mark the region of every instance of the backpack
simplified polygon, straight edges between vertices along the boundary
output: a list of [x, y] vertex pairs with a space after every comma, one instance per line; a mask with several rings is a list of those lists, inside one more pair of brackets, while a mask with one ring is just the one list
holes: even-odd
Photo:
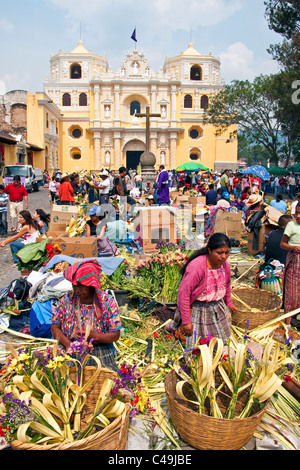
[[51, 327], [52, 321], [51, 323], [52, 311], [52, 300], [50, 300], [45, 302], [41, 302], [35, 301], [32, 306], [29, 317], [30, 334], [35, 337], [46, 338], [52, 338]]

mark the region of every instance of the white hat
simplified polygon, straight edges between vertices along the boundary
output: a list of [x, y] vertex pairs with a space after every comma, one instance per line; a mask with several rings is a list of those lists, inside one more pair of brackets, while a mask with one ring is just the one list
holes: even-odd
[[108, 176], [109, 174], [107, 170], [103, 170], [100, 174], [100, 176]]
[[250, 206], [255, 204], [261, 202], [263, 198], [262, 195], [258, 194], [251, 194], [248, 199], [244, 201], [246, 206]]

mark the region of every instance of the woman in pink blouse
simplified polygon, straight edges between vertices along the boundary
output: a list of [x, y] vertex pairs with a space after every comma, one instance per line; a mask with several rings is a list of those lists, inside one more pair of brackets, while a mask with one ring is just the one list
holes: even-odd
[[[62, 297], [53, 312], [51, 330], [53, 337], [57, 339], [59, 343], [65, 347], [67, 353], [72, 354], [72, 344], [85, 338], [86, 334], [86, 340], [92, 342], [93, 348], [90, 354], [99, 358], [103, 367], [118, 371], [114, 358], [114, 348], [113, 343], [119, 339], [121, 327], [119, 311], [116, 303], [107, 293], [101, 290], [100, 281], [101, 268], [97, 260], [87, 260], [75, 263], [65, 270], [64, 274], [67, 280], [71, 282], [74, 290]], [[94, 361], [93, 363], [85, 363], [88, 365], [95, 365]]]
[[227, 260], [230, 254], [230, 241], [228, 237], [221, 233], [215, 233], [210, 238], [206, 246], [194, 252], [188, 260], [182, 271], [183, 277], [178, 292], [177, 305], [180, 313], [181, 321], [181, 329], [187, 338], [186, 347], [191, 348], [201, 339], [209, 337], [217, 337], [226, 342], [230, 335], [231, 331], [231, 315], [230, 311], [236, 308], [233, 304], [231, 298], [231, 279], [230, 266]]

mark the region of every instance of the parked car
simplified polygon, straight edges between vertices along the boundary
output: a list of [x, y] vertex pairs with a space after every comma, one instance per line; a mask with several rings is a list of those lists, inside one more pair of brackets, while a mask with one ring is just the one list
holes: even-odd
[[40, 183], [42, 183], [43, 179], [43, 174], [42, 170], [37, 169], [33, 169], [32, 165], [25, 165], [19, 164], [21, 165], [8, 165], [4, 166], [3, 170], [2, 175], [3, 184], [6, 185], [12, 183], [14, 176], [19, 175], [21, 179], [21, 182], [25, 187], [28, 192], [38, 191]]

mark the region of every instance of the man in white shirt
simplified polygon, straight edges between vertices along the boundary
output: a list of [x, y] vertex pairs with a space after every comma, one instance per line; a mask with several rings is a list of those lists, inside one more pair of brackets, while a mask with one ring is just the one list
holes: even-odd
[[291, 173], [287, 180], [288, 186], [288, 191], [292, 199], [296, 198], [295, 197], [296, 191], [296, 180], [293, 173]]
[[97, 188], [99, 191], [99, 201], [100, 205], [104, 204], [108, 204], [109, 200], [110, 183], [109, 174], [107, 170], [104, 170], [100, 173], [101, 181]]
[[276, 198], [277, 195], [280, 187], [279, 182], [279, 178], [280, 177], [276, 176], [274, 182], [274, 194]]

